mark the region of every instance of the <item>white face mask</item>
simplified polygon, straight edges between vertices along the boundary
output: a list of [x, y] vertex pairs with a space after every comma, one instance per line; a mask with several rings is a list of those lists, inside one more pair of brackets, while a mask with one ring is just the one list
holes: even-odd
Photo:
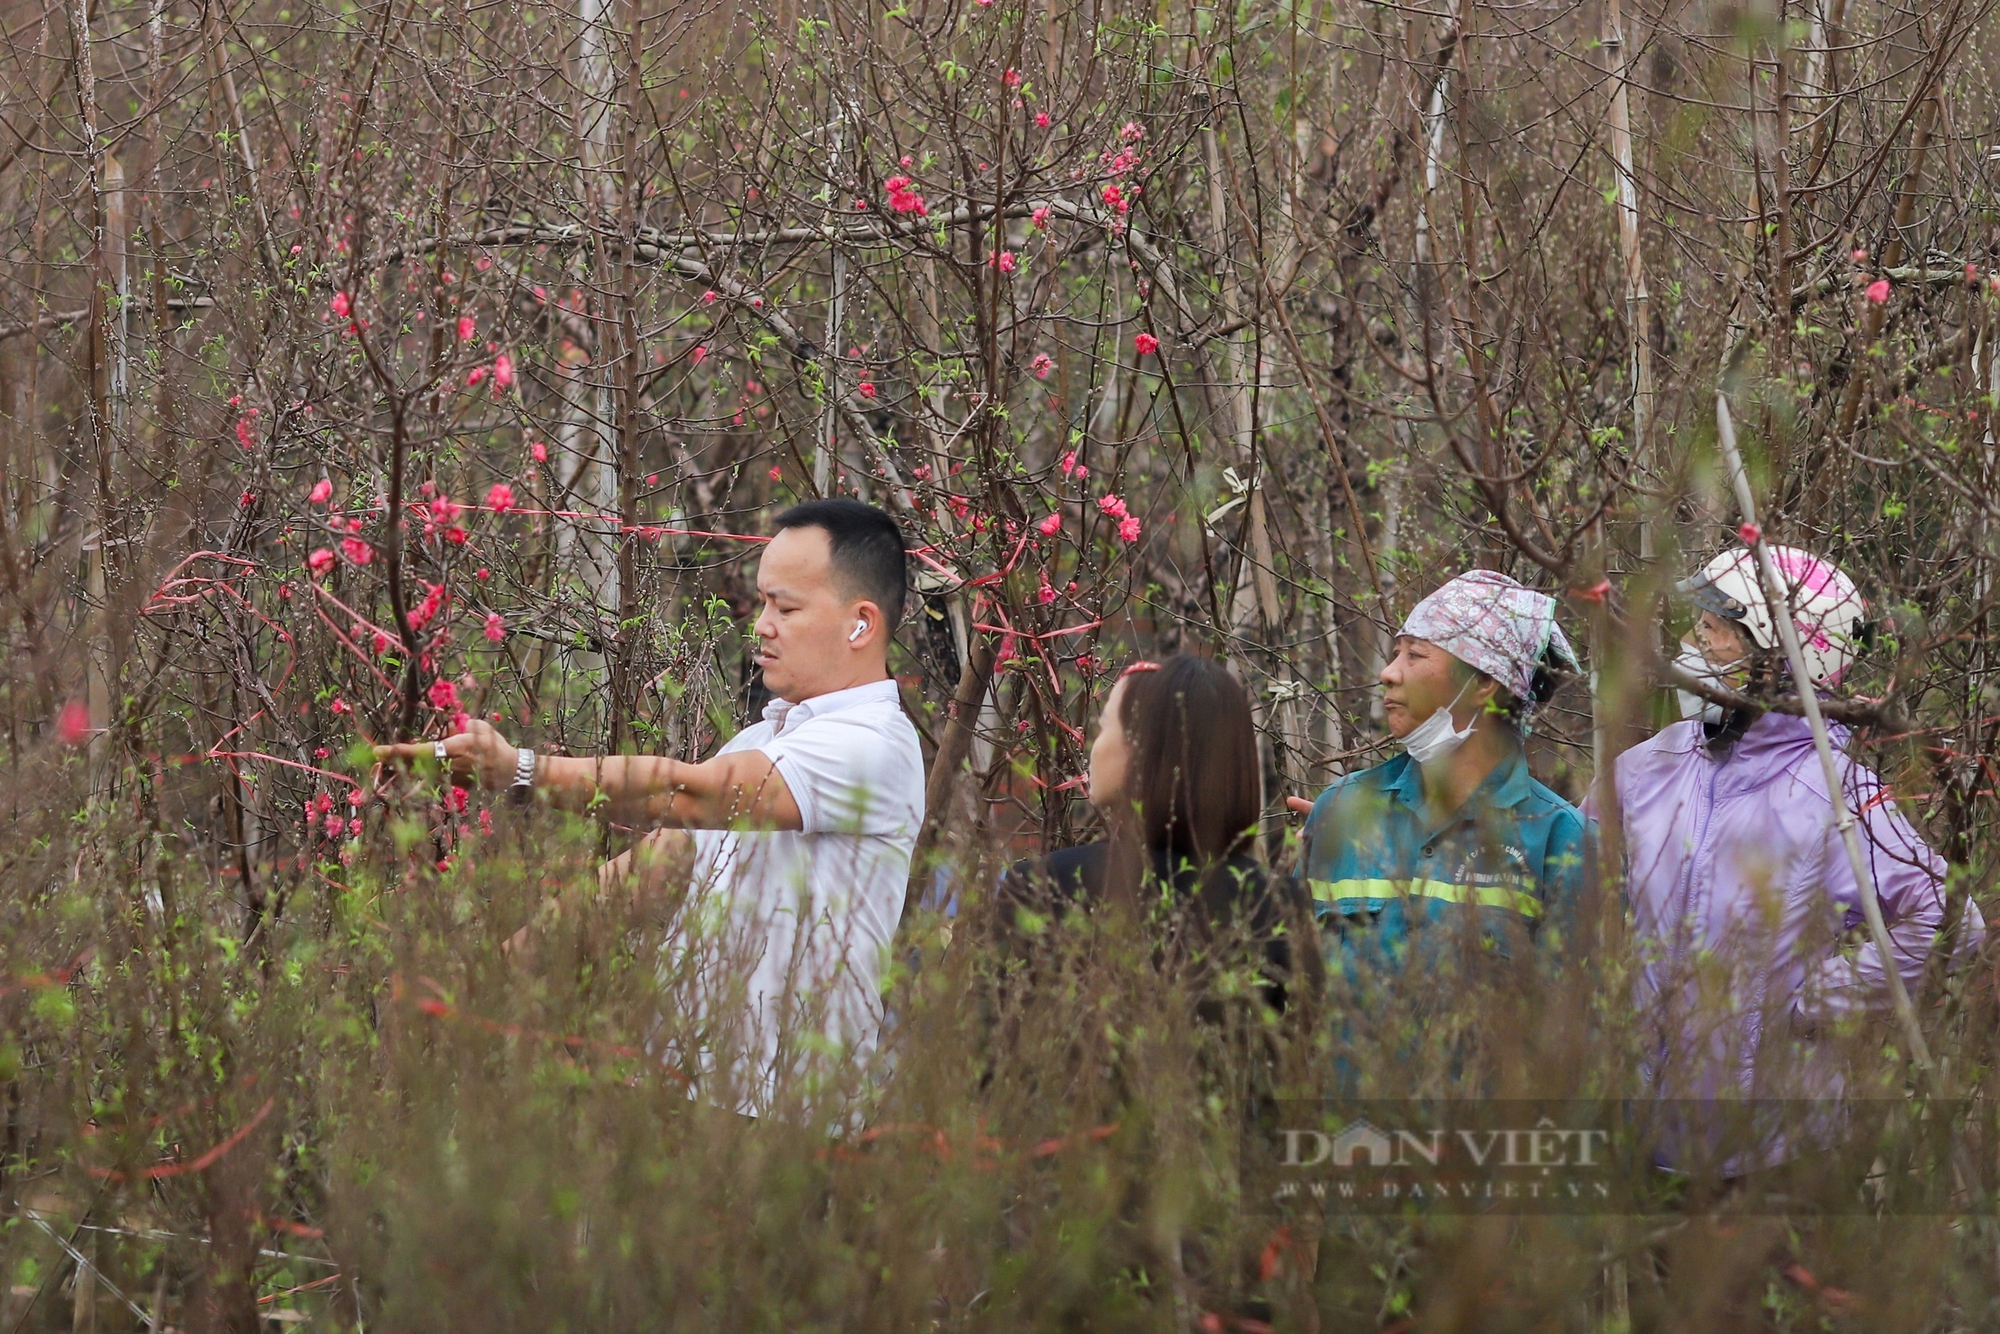
[[1407, 753], [1421, 766], [1426, 766], [1451, 754], [1470, 738], [1476, 727], [1476, 717], [1461, 730], [1454, 729], [1452, 711], [1470, 685], [1469, 679], [1449, 706], [1442, 707], [1412, 731], [1402, 742]]
[[[1733, 688], [1731, 669], [1715, 667], [1699, 649], [1683, 642], [1674, 663], [1684, 671], [1707, 684], [1723, 689]], [[1704, 723], [1720, 724], [1726, 720], [1727, 711], [1724, 705], [1689, 691], [1676, 690], [1681, 717], [1686, 720], [1698, 719]]]

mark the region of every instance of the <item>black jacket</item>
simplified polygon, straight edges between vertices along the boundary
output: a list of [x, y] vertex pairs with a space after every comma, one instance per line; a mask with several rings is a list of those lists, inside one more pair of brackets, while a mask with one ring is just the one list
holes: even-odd
[[[1248, 856], [1237, 855], [1204, 873], [1190, 864], [1170, 865], [1166, 854], [1156, 855], [1147, 884], [1147, 897], [1164, 890], [1176, 918], [1206, 938], [1225, 938], [1233, 931], [1261, 950], [1265, 1001], [1281, 1013], [1286, 1008], [1289, 991], [1323, 977], [1324, 965], [1311, 900], [1304, 886], [1290, 876], [1278, 874]], [[995, 890], [1002, 928], [1017, 934], [1021, 909], [1056, 918], [1079, 907], [1087, 911], [1105, 898], [1110, 845], [1099, 841], [1016, 862], [1002, 878]]]

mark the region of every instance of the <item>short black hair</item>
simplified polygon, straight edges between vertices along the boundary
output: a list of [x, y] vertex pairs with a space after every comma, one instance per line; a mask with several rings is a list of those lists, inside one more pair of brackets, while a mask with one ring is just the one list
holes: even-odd
[[879, 508], [848, 497], [808, 500], [786, 509], [773, 520], [777, 531], [809, 527], [822, 528], [829, 536], [831, 563], [853, 591], [878, 603], [893, 634], [903, 615], [907, 584], [907, 559], [904, 538], [893, 516]]

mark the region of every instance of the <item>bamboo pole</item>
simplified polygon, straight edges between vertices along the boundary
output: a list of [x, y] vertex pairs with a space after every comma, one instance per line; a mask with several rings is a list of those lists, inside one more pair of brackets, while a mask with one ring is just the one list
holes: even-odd
[[[840, 392], [839, 369], [840, 347], [843, 340], [844, 300], [847, 281], [847, 256], [845, 248], [838, 240], [831, 241], [831, 269], [828, 311], [825, 334], [823, 404], [819, 433], [813, 456], [813, 485], [816, 496], [830, 496], [836, 473]], [[829, 129], [831, 144], [828, 173], [829, 229], [837, 217], [841, 197], [844, 112], [837, 111]]]
[[[641, 608], [639, 541], [633, 536], [639, 517], [642, 468], [641, 401], [642, 340], [639, 327], [637, 267], [629, 250], [619, 257], [614, 301], [617, 319], [606, 341], [616, 342], [615, 367], [610, 390], [615, 403], [613, 448], [607, 452], [615, 468], [609, 483], [617, 498], [622, 527], [613, 550], [617, 625], [611, 638], [608, 749], [620, 753], [632, 738], [644, 688], [638, 669], [639, 651], [649, 628]], [[615, 188], [620, 229], [627, 232], [637, 227], [641, 186], [636, 165], [639, 131], [636, 104], [640, 96], [638, 6], [628, 0], [622, 33], [617, 34], [625, 57], [618, 109], [620, 143], [616, 178], [606, 174], [605, 190], [608, 197]]]
[[81, 617], [87, 624], [86, 700], [92, 731], [88, 749], [92, 792], [101, 792], [107, 776], [111, 698], [112, 645], [109, 633], [107, 551], [115, 516], [111, 491], [113, 436], [111, 429], [107, 293], [115, 279], [107, 246], [107, 211], [106, 154], [100, 141], [98, 96], [94, 66], [94, 46], [87, 0], [76, 0], [71, 11], [76, 86], [89, 199], [91, 293], [85, 342], [87, 423], [95, 477], [95, 535], [84, 544], [86, 606]]
[[1933, 1060], [1909, 995], [1898, 970], [1877, 894], [1861, 845], [1854, 815], [1849, 806], [1826, 724], [1818, 704], [1814, 682], [1806, 666], [1786, 587], [1779, 575], [1759, 526], [1755, 499], [1737, 443], [1726, 391], [1718, 388], [1716, 403], [1718, 440], [1759, 569], [1764, 590], [1805, 717], [1813, 737], [1847, 859], [1858, 888], [1869, 933], [1881, 959], [1895, 1013], [1910, 1048], [1911, 1061], [1927, 1079], [1935, 1076]]
[[[1255, 426], [1248, 398], [1249, 375], [1241, 332], [1222, 338], [1224, 426], [1233, 443], [1236, 460], [1249, 484], [1247, 520], [1248, 549], [1238, 567], [1247, 566], [1248, 582], [1267, 635], [1275, 632], [1282, 615], [1277, 594], [1261, 471], [1258, 465]], [[1220, 271], [1221, 298], [1225, 321], [1232, 326], [1244, 325], [1246, 301], [1235, 266], [1229, 262], [1229, 231], [1219, 139], [1211, 122], [1201, 129], [1206, 168], [1209, 218]], [[1246, 582], [1238, 575], [1238, 600]]]
[[[1279, 636], [1283, 613], [1278, 593], [1256, 419], [1261, 396], [1252, 392], [1251, 377], [1263, 375], [1262, 359], [1240, 330], [1221, 339], [1223, 426], [1233, 442], [1235, 459], [1248, 484], [1244, 544], [1239, 550], [1229, 612], [1228, 634], [1266, 648]], [[1270, 693], [1250, 687], [1253, 722], [1260, 737], [1266, 739], [1270, 770], [1287, 788], [1297, 775], [1287, 771], [1298, 750], [1292, 722], [1296, 684], [1287, 657], [1260, 652], [1255, 659], [1275, 687]], [[1212, 118], [1201, 130], [1206, 170], [1209, 219], [1217, 259], [1221, 301], [1225, 319], [1231, 326], [1245, 326], [1253, 320], [1237, 266], [1229, 261], [1232, 252], [1219, 139]], [[1276, 715], [1278, 742], [1270, 743], [1273, 708]], [[1253, 610], [1262, 633], [1250, 633]]]
[[[1603, 43], [1611, 59], [1612, 90], [1609, 121], [1614, 162], [1619, 246], [1623, 263], [1631, 380], [1632, 458], [1640, 473], [1652, 472], [1650, 437], [1654, 400], [1650, 299], [1641, 247], [1640, 214], [1630, 106], [1631, 55], [1624, 36], [1621, 0], [1608, 0]], [[1600, 872], [1605, 884], [1613, 883], [1622, 873], [1622, 809], [1617, 789], [1614, 717], [1628, 706], [1629, 692], [1624, 688], [1622, 644], [1614, 654], [1617, 632], [1608, 593], [1595, 602], [1591, 615], [1593, 650], [1591, 667], [1593, 787], [1600, 823]], [[1654, 514], [1648, 506], [1640, 511], [1638, 527], [1639, 558], [1648, 567], [1656, 558]], [[1611, 548], [1603, 519], [1595, 525], [1601, 579], [1609, 580]], [[1617, 1285], [1622, 1291], [1623, 1266], [1618, 1268]]]
[[[1610, 129], [1615, 163], [1620, 247], [1624, 264], [1626, 311], [1631, 354], [1633, 438], [1633, 457], [1641, 472], [1649, 471], [1652, 462], [1649, 445], [1654, 399], [1650, 301], [1641, 248], [1638, 190], [1634, 159], [1630, 105], [1630, 54], [1624, 39], [1620, 0], [1608, 0], [1604, 45], [1613, 57], [1613, 86], [1610, 113]], [[1640, 558], [1647, 562], [1655, 558], [1653, 515], [1645, 512], [1639, 521]]]
[[[613, 123], [617, 113], [614, 44], [619, 40], [612, 0], [580, 0], [578, 59], [580, 94], [579, 192], [585, 230], [604, 228], [618, 213], [617, 180], [613, 173]], [[618, 503], [616, 413], [613, 385], [599, 374], [605, 337], [600, 328], [589, 363], [569, 369], [560, 433], [564, 446], [572, 452], [573, 471], [569, 483], [580, 507], [599, 512], [611, 510]], [[586, 580], [600, 621], [618, 607], [617, 552], [609, 539], [586, 525], [565, 525], [580, 576]], [[584, 275], [595, 290], [607, 277], [597, 257], [586, 249], [580, 255]]]

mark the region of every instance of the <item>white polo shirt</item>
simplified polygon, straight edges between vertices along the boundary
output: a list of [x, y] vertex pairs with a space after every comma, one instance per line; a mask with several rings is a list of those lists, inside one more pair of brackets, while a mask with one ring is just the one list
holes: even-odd
[[[775, 763], [802, 815], [800, 831], [696, 831], [692, 903], [698, 911], [683, 924], [705, 923], [701, 967], [720, 970], [719, 990], [705, 987], [702, 994], [744, 998], [742, 1042], [759, 1069], [744, 1072], [745, 1113], [767, 1106], [780, 1070], [798, 1070], [822, 1052], [864, 1055], [876, 1044], [884, 1013], [880, 984], [902, 908], [925, 801], [925, 775], [917, 732], [902, 708], [897, 683], [891, 679], [826, 694], [798, 704], [773, 699], [758, 722], [721, 747], [720, 755], [757, 750]], [[708, 1018], [728, 1022], [720, 1009]]]

